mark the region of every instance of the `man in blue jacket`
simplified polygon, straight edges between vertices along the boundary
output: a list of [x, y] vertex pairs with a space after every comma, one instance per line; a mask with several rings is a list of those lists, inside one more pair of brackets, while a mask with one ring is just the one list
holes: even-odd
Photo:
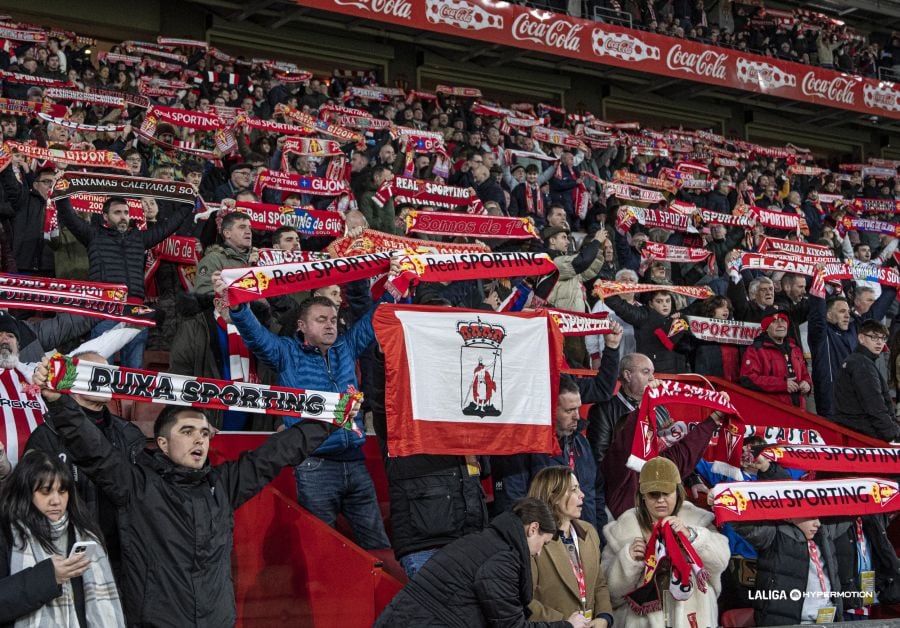
[[[259, 322], [246, 304], [231, 309], [231, 318], [249, 349], [259, 358], [278, 372], [278, 384], [286, 387], [343, 393], [350, 387], [357, 388], [356, 363], [358, 357], [375, 339], [371, 319], [374, 308], [364, 315], [344, 334], [338, 334], [338, 311], [333, 302], [326, 297], [312, 297], [299, 306], [298, 333], [290, 337], [274, 335]], [[295, 469], [299, 503], [323, 521], [334, 527], [338, 513], [342, 513], [351, 525], [358, 544], [364, 549], [382, 549], [390, 546], [383, 524], [372, 480], [366, 468], [362, 446], [366, 437], [345, 429], [333, 433]], [[212, 278], [216, 294], [224, 294], [226, 286], [217, 272]], [[299, 420], [285, 417], [284, 422], [288, 427]], [[357, 425], [366, 432], [360, 415], [356, 419]]]

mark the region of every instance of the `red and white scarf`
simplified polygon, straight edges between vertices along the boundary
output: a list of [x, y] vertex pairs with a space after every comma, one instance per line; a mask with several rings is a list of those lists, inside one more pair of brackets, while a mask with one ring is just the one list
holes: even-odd
[[657, 570], [666, 562], [671, 570], [668, 589], [673, 598], [678, 601], [684, 601], [690, 598], [694, 591], [694, 584], [702, 592], [706, 592], [710, 576], [709, 572], [704, 567], [702, 560], [684, 533], [675, 531], [667, 520], [659, 520], [654, 526], [646, 546], [644, 562], [644, 572], [639, 587], [624, 596], [632, 610], [639, 616], [662, 610], [662, 594], [656, 582]]
[[229, 361], [229, 372], [231, 380], [252, 383], [259, 383], [256, 367], [256, 360], [243, 340], [236, 326], [222, 318], [218, 311], [214, 309], [214, 318], [219, 328], [227, 334], [227, 346]]

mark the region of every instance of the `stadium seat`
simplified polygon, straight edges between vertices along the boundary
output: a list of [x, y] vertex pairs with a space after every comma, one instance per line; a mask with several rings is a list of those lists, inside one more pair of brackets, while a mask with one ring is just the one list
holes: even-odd
[[756, 625], [754, 619], [754, 610], [751, 608], [741, 608], [725, 611], [721, 616], [721, 625], [725, 628], [739, 628], [752, 627]]

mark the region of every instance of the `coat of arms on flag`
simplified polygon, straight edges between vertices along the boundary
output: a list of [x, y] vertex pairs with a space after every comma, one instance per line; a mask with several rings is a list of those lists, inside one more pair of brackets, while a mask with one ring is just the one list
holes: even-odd
[[502, 371], [503, 370], [501, 345], [507, 333], [502, 326], [485, 323], [479, 318], [475, 321], [461, 321], [457, 323], [457, 331], [463, 342], [460, 352], [461, 383], [461, 410], [464, 415], [475, 416], [501, 416], [503, 408]]
[[500, 313], [450, 308], [381, 304], [373, 316], [373, 324], [385, 357], [386, 399], [389, 456], [404, 456], [422, 453], [441, 454], [551, 452], [558, 448], [553, 423], [558, 381], [562, 336], [546, 312]]

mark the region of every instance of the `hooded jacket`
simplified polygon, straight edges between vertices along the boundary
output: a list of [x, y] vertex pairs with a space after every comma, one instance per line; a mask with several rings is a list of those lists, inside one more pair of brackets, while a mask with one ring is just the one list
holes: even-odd
[[805, 409], [805, 396], [800, 392], [789, 393], [787, 389], [787, 378], [793, 376], [798, 383], [805, 382], [812, 387], [812, 380], [806, 366], [802, 351], [790, 338], [785, 338], [781, 344], [776, 344], [767, 333], [763, 332], [745, 352], [740, 370], [740, 384], [747, 388], [769, 394], [775, 399], [783, 403]]
[[110, 443], [70, 397], [64, 396], [47, 404], [57, 430], [75, 462], [117, 507], [124, 577], [121, 586], [127, 623], [134, 625], [179, 628], [190, 626], [217, 628], [235, 625], [236, 609], [231, 575], [234, 511], [264, 488], [285, 466], [300, 464], [336, 427], [312, 420], [275, 434], [258, 448], [244, 453], [235, 461], [194, 469], [177, 465], [160, 451], [144, 450], [133, 463]]

